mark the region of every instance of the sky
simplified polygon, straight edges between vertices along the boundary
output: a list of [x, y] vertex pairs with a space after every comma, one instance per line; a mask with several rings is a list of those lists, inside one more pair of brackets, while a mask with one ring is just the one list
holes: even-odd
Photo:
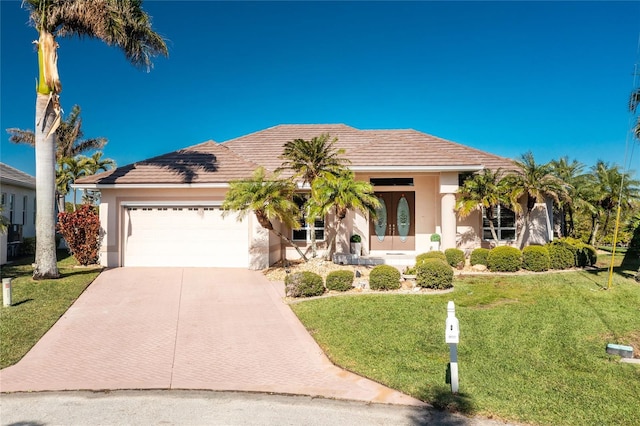
[[[156, 58], [151, 72], [133, 67], [119, 50], [92, 39], [59, 38], [58, 67], [62, 83], [61, 104], [67, 114], [75, 103], [81, 106], [85, 137], [106, 137], [109, 141], [103, 152], [120, 166], [211, 140], [222, 142], [280, 124], [342, 123], [361, 129], [414, 129], [508, 158], [516, 158], [530, 150], [540, 164], [566, 155], [590, 167], [601, 160], [640, 171], [640, 146], [628, 143], [632, 119], [627, 109], [629, 95], [640, 80], [635, 70], [639, 59], [640, 1], [608, 2], [288, 2], [146, 1], [142, 5], [152, 18], [153, 28], [167, 40], [169, 58]], [[0, 161], [34, 175], [35, 165], [33, 148], [10, 143], [4, 128], [34, 129], [37, 56], [33, 43], [38, 33], [28, 25], [28, 14], [19, 1], [0, 0]]]

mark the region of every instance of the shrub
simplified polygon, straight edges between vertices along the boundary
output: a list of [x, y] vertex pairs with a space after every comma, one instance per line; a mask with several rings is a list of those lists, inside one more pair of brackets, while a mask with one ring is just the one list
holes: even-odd
[[594, 247], [591, 246], [578, 239], [568, 237], [556, 240], [551, 244], [563, 244], [573, 252], [575, 259], [575, 266], [582, 267], [595, 265], [597, 261], [597, 252]]
[[507, 246], [499, 246], [501, 247], [496, 247], [490, 250], [487, 259], [489, 270], [497, 272], [515, 272], [519, 270], [522, 264], [522, 253], [518, 248]]
[[86, 203], [76, 211], [70, 213], [64, 212], [58, 213], [58, 222], [57, 227], [62, 236], [65, 240], [71, 253], [81, 265], [87, 265], [97, 263], [100, 244], [100, 225], [99, 216], [94, 207]]
[[285, 294], [289, 297], [306, 297], [322, 295], [325, 291], [322, 278], [320, 275], [309, 271], [303, 271], [288, 275], [285, 279]]
[[550, 257], [548, 249], [543, 246], [532, 245], [524, 248], [522, 252], [522, 265], [524, 269], [535, 272], [547, 271], [550, 266]]
[[428, 259], [416, 266], [417, 273], [416, 280], [416, 284], [422, 288], [441, 289], [451, 288], [453, 285], [453, 269], [446, 263], [439, 259]]
[[416, 273], [416, 267], [414, 266], [410, 266], [412, 267], [407, 266], [403, 272], [404, 275], [415, 275]]
[[549, 252], [550, 258], [550, 269], [565, 269], [570, 268], [576, 265], [576, 252], [573, 251], [568, 244], [560, 242], [553, 242], [546, 245]]
[[354, 275], [354, 271], [344, 270], [340, 270], [336, 271], [333, 271], [328, 274], [326, 278], [326, 286], [328, 290], [343, 291], [349, 290], [353, 287]]
[[400, 280], [401, 274], [395, 267], [388, 265], [378, 265], [372, 269], [369, 278], [369, 285], [372, 290], [391, 290], [400, 288]]
[[470, 258], [470, 263], [473, 267], [473, 265], [478, 265], [478, 264], [487, 266], [488, 264], [488, 255], [490, 250], [485, 248], [477, 248], [472, 251]]
[[433, 258], [442, 260], [446, 262], [447, 260], [445, 254], [439, 251], [432, 251], [424, 253], [423, 253], [416, 256], [416, 265], [417, 265], [423, 262], [428, 259], [433, 259]]
[[23, 238], [23, 240], [20, 246], [20, 251], [21, 255], [26, 256], [31, 256], [35, 255], [36, 239], [35, 237], [26, 237], [28, 238]]
[[449, 265], [461, 269], [465, 264], [465, 256], [463, 251], [459, 249], [455, 248], [446, 249], [444, 253], [446, 258]]

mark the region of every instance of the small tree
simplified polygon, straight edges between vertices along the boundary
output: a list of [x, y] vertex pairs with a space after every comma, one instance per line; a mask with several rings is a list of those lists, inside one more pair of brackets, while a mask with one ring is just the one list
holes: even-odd
[[306, 262], [307, 258], [297, 245], [289, 238], [273, 227], [271, 220], [277, 219], [294, 230], [299, 227], [298, 217], [300, 213], [296, 204], [293, 200], [295, 185], [293, 181], [288, 179], [279, 179], [277, 172], [271, 179], [267, 178], [265, 168], [259, 167], [254, 172], [251, 178], [231, 182], [229, 190], [222, 205], [223, 217], [230, 211], [238, 211], [238, 220], [242, 220], [248, 213], [253, 212], [262, 227], [273, 232], [294, 247], [302, 259]]
[[89, 205], [84, 205], [79, 209], [70, 213], [62, 212], [58, 214], [58, 222], [57, 227], [67, 244], [71, 253], [81, 265], [87, 265], [97, 263], [99, 255], [100, 241], [100, 223], [99, 216], [94, 207]]

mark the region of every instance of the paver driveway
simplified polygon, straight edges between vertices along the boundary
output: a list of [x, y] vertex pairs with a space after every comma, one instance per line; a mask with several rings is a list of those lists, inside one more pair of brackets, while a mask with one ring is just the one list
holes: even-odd
[[199, 389], [253, 391], [311, 395], [378, 402], [422, 405], [417, 400], [341, 369], [331, 364], [283, 300], [282, 284], [269, 282], [260, 272], [237, 269], [202, 268], [118, 268], [103, 272], [66, 313], [20, 362], [0, 372], [0, 388], [1, 392], [56, 390], [153, 389]]

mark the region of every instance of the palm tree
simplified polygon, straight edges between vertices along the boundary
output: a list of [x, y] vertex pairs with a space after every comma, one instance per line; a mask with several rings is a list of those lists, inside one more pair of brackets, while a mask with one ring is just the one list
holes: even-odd
[[[85, 175], [93, 175], [99, 173], [97, 172], [106, 171], [116, 167], [116, 163], [113, 159], [107, 158], [102, 159], [103, 152], [97, 151], [90, 157], [86, 159], [85, 167], [86, 171]], [[97, 191], [84, 190], [83, 202], [93, 203], [97, 198]]]
[[[629, 104], [629, 111], [635, 115], [637, 108], [640, 103], [640, 88], [636, 88], [632, 93], [630, 97]], [[633, 129], [633, 134], [635, 138], [640, 140], [640, 116], [639, 114], [636, 120], [636, 123]]]
[[313, 217], [324, 217], [333, 209], [336, 218], [335, 229], [327, 246], [326, 258], [330, 259], [332, 252], [332, 247], [341, 224], [349, 210], [356, 210], [375, 218], [376, 209], [380, 203], [374, 192], [373, 186], [369, 182], [356, 180], [353, 172], [348, 170], [339, 175], [335, 175], [331, 173], [323, 173], [315, 179], [312, 188], [312, 199], [311, 208]]
[[[510, 189], [509, 197], [511, 201], [511, 206], [516, 212], [521, 213], [524, 209], [523, 216], [523, 228], [520, 232], [517, 239], [517, 247], [522, 248], [525, 234], [529, 231], [530, 213], [537, 202], [542, 202], [548, 198], [550, 198], [557, 203], [562, 199], [567, 199], [569, 198], [565, 188], [566, 184], [560, 179], [552, 174], [552, 167], [549, 163], [540, 165], [536, 163], [532, 152], [527, 152], [521, 156], [519, 160], [515, 160], [516, 170], [505, 177], [505, 183]], [[523, 210], [518, 201], [524, 196], [525, 203], [525, 207]]]
[[35, 127], [37, 216], [36, 221], [36, 255], [33, 279], [57, 278], [59, 274], [56, 263], [55, 238], [55, 195], [56, 133], [61, 121], [59, 94], [62, 88], [57, 69], [57, 37], [75, 36], [97, 38], [109, 45], [114, 45], [121, 49], [132, 64], [149, 69], [152, 65], [151, 58], [159, 54], [167, 55], [168, 51], [164, 40], [152, 30], [149, 17], [142, 9], [140, 0], [23, 0], [30, 14], [30, 22], [40, 34], [37, 42], [38, 52], [39, 76], [36, 88], [37, 93]]
[[277, 219], [282, 223], [292, 229], [299, 228], [298, 220], [299, 214], [298, 206], [293, 200], [293, 195], [295, 191], [295, 185], [292, 180], [280, 179], [277, 173], [271, 178], [267, 178], [264, 167], [260, 167], [254, 171], [251, 178], [230, 182], [230, 187], [222, 204], [223, 216], [230, 211], [238, 212], [238, 220], [242, 220], [248, 213], [253, 212], [262, 227], [273, 232], [294, 247], [302, 259], [306, 262], [307, 258], [297, 245], [290, 239], [273, 226], [272, 220]]
[[[82, 156], [77, 156], [72, 158], [65, 158], [58, 164], [56, 174], [56, 183], [59, 190], [65, 194], [67, 194], [71, 186], [78, 178], [92, 174], [89, 166], [88, 157]], [[73, 192], [73, 211], [76, 211], [77, 207], [77, 191], [74, 187]]]
[[594, 201], [597, 209], [592, 217], [592, 231], [589, 239], [589, 243], [599, 244], [598, 231], [601, 215], [604, 215], [604, 221], [601, 236], [607, 234], [608, 227], [611, 216], [618, 207], [626, 209], [631, 208], [631, 201], [640, 199], [640, 181], [632, 179], [629, 172], [621, 172], [619, 166], [615, 165], [610, 165], [604, 161], [598, 160], [591, 170], [595, 180]]
[[[73, 158], [88, 151], [99, 149], [103, 148], [108, 142], [106, 138], [102, 137], [83, 139], [84, 135], [82, 128], [81, 109], [79, 105], [74, 105], [71, 112], [60, 124], [56, 131], [57, 146], [56, 149], [56, 198], [58, 206], [58, 211], [61, 212], [65, 210], [65, 197], [69, 189], [70, 177], [65, 177], [61, 172], [63, 160], [67, 158]], [[14, 128], [8, 128], [7, 131], [10, 135], [9, 140], [14, 143], [35, 146], [35, 135], [33, 131]]]
[[503, 178], [502, 169], [493, 170], [489, 169], [483, 169], [482, 172], [474, 174], [473, 176], [465, 181], [458, 191], [459, 195], [456, 205], [456, 210], [460, 218], [465, 218], [475, 211], [484, 209], [495, 245], [499, 244], [494, 222], [496, 221], [495, 212], [495, 208], [501, 205], [510, 205], [510, 201], [507, 195], [508, 191]]
[[[315, 137], [310, 140], [296, 139], [285, 143], [283, 153], [280, 158], [284, 160], [281, 167], [278, 170], [290, 169], [294, 171], [296, 177], [302, 179], [303, 184], [313, 185], [313, 183], [321, 174], [328, 173], [339, 175], [345, 170], [350, 161], [342, 156], [345, 150], [334, 148], [338, 140], [337, 138], [330, 139], [330, 134], [322, 134], [319, 136]], [[311, 241], [312, 257], [316, 257], [317, 253], [314, 226], [315, 221], [313, 216], [309, 216], [309, 225], [311, 229]]]
[[[560, 232], [561, 236], [568, 236], [573, 234], [574, 230], [574, 203], [579, 202], [584, 198], [579, 197], [588, 183], [588, 176], [583, 173], [585, 165], [574, 159], [571, 163], [566, 155], [557, 160], [550, 161], [551, 169], [551, 173], [559, 179], [565, 184], [565, 188], [568, 198], [561, 198], [559, 203], [561, 220]], [[584, 208], [587, 206], [581, 205], [580, 207]]]

